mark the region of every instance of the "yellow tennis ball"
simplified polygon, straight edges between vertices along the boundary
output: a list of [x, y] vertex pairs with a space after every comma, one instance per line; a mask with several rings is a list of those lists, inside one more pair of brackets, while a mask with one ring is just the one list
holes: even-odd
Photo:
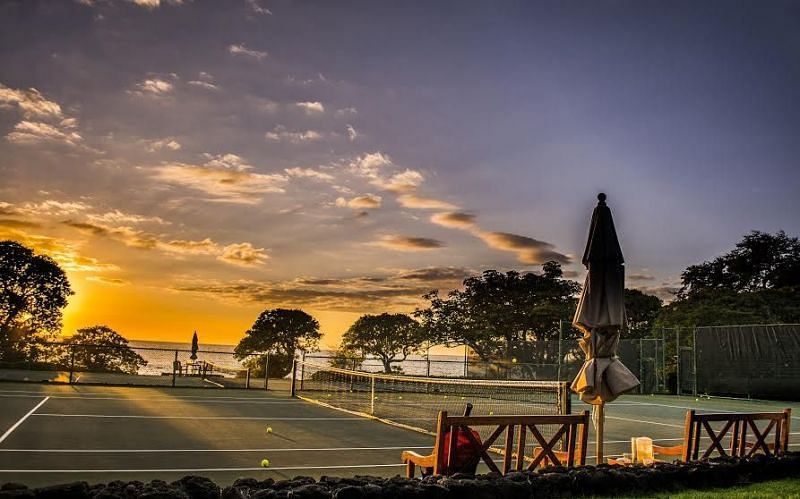
[[271, 427], [268, 426], [266, 429], [267, 434], [268, 433], [272, 433], [272, 431], [273, 431]]
[[402, 396], [398, 396], [398, 399], [402, 399], [403, 397]]
[[699, 398], [696, 398], [695, 401], [699, 401]]
[[262, 467], [266, 468], [270, 466], [270, 461], [267, 459], [263, 459], [261, 462], [261, 467]]
[[490, 410], [489, 415], [494, 415], [494, 413], [495, 412], [491, 411]]
[[465, 396], [464, 398], [462, 395], [461, 400], [465, 400]]

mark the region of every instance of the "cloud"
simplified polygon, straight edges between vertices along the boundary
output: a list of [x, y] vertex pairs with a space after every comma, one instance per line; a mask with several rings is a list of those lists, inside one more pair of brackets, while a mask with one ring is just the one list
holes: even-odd
[[387, 235], [376, 241], [369, 244], [397, 251], [409, 252], [414, 251], [425, 251], [438, 249], [444, 247], [444, 243], [435, 239], [420, 237], [397, 235]]
[[36, 222], [22, 220], [10, 219], [0, 219], [0, 227], [15, 229], [38, 228], [42, 225]]
[[387, 179], [381, 177], [376, 174], [376, 178], [370, 182], [383, 189], [398, 193], [410, 192], [415, 190], [424, 180], [423, 174], [415, 170], [406, 169], [405, 171], [394, 174]]
[[311, 114], [324, 113], [325, 109], [323, 104], [317, 101], [311, 102], [307, 101], [305, 102], [297, 102], [296, 106], [304, 110], [307, 114]]
[[122, 212], [116, 208], [115, 210], [100, 214], [88, 214], [87, 217], [91, 222], [99, 224], [110, 224], [114, 225], [119, 224], [133, 224], [152, 223], [162, 225], [166, 225], [169, 223], [157, 216], [146, 216]]
[[46, 200], [39, 202], [27, 202], [17, 207], [17, 211], [22, 214], [35, 217], [48, 216], [68, 216], [83, 212], [90, 210], [93, 206], [81, 201], [68, 201]]
[[288, 131], [283, 125], [277, 125], [272, 131], [265, 133], [265, 138], [272, 141], [287, 142], [295, 144], [320, 140], [324, 136], [319, 132], [310, 130], [299, 132]]
[[228, 46], [228, 52], [235, 56], [244, 56], [253, 58], [258, 60], [262, 60], [268, 56], [267, 52], [247, 48], [244, 44], [232, 44]]
[[147, 142], [146, 148], [148, 152], [156, 152], [160, 150], [167, 149], [172, 151], [176, 151], [182, 149], [182, 145], [173, 138], [163, 138], [165, 139], [155, 140]]
[[130, 94], [141, 96], [148, 96], [157, 97], [164, 96], [171, 93], [175, 86], [170, 82], [161, 78], [153, 77], [144, 80], [134, 85], [134, 89], [129, 91]]
[[461, 212], [444, 212], [442, 213], [437, 213], [431, 216], [430, 219], [435, 224], [450, 228], [463, 229], [469, 229], [475, 226], [475, 222], [476, 216], [472, 214]]
[[213, 83], [199, 80], [191, 80], [186, 83], [189, 85], [208, 90], [213, 90], [215, 91], [220, 89], [219, 86]]
[[355, 141], [359, 135], [358, 133], [352, 125], [348, 124], [347, 126], [346, 124], [346, 130], [348, 138], [351, 142]]
[[77, 147], [83, 140], [82, 136], [76, 132], [59, 126], [42, 122], [22, 121], [15, 125], [13, 129], [5, 138], [10, 142], [21, 145], [39, 145], [48, 143], [66, 145], [72, 147]]
[[347, 207], [353, 209], [372, 209], [379, 208], [382, 203], [382, 198], [379, 196], [368, 194], [367, 195], [359, 196], [352, 198], [348, 200], [342, 197], [337, 198], [335, 204], [339, 207]]
[[26, 90], [21, 90], [13, 89], [4, 85], [0, 84], [0, 109], [16, 105], [23, 116], [28, 119], [59, 119], [63, 116], [61, 108], [59, 104], [53, 101], [46, 99], [36, 88], [30, 88]]
[[258, 15], [272, 15], [272, 12], [267, 8], [263, 6], [259, 0], [246, 0], [246, 4], [252, 13]]
[[503, 232], [491, 232], [475, 230], [473, 233], [484, 241], [490, 248], [517, 253], [518, 262], [529, 264], [539, 264], [554, 260], [560, 263], [566, 264], [572, 261], [569, 256], [556, 252], [553, 245], [549, 243], [525, 236]]
[[229, 169], [237, 171], [243, 171], [252, 169], [254, 167], [247, 163], [245, 159], [235, 154], [229, 153], [217, 155], [212, 155], [204, 152], [203, 157], [208, 160], [205, 166], [215, 168], [220, 168]]
[[316, 180], [325, 181], [331, 181], [335, 178], [331, 175], [311, 168], [294, 167], [285, 169], [285, 173], [291, 177], [298, 178], [308, 178]]
[[126, 280], [118, 278], [110, 278], [102, 276], [88, 276], [85, 280], [112, 286], [124, 286], [130, 284], [130, 282]]
[[358, 114], [358, 112], [356, 108], [352, 107], [349, 107], [345, 108], [336, 110], [334, 114], [335, 114], [336, 117], [343, 117], [354, 116]]
[[55, 260], [65, 270], [71, 272], [99, 272], [116, 271], [120, 268], [114, 264], [104, 263], [97, 259], [80, 254], [78, 245], [60, 238], [54, 238], [46, 236], [31, 234], [15, 228], [5, 228], [0, 225], [0, 239], [8, 239], [16, 241], [23, 245], [31, 248], [38, 252], [46, 254]]
[[414, 270], [403, 272], [395, 276], [395, 279], [421, 281], [433, 281], [462, 280], [476, 273], [474, 271], [460, 267], [429, 267], [427, 268]]
[[369, 178], [376, 178], [384, 167], [390, 166], [392, 162], [390, 157], [380, 152], [376, 152], [372, 153], [368, 153], [360, 156], [351, 162], [349, 166], [350, 170], [357, 175]]
[[634, 281], [651, 281], [656, 279], [655, 276], [648, 274], [629, 274], [625, 276], [627, 280]]
[[128, 0], [136, 5], [142, 7], [146, 8], [150, 10], [155, 9], [163, 5], [168, 5], [179, 6], [184, 4], [184, 0]]
[[457, 209], [457, 206], [454, 205], [445, 201], [429, 198], [421, 197], [414, 194], [405, 194], [398, 196], [397, 200], [405, 208], [423, 209], [450, 210]]
[[268, 256], [263, 248], [255, 248], [249, 243], [240, 243], [226, 246], [222, 249], [222, 253], [217, 258], [217, 259], [230, 264], [247, 267], [259, 265], [264, 263]]
[[210, 196], [209, 201], [244, 204], [255, 204], [261, 201], [264, 194], [273, 193], [283, 193], [288, 178], [280, 174], [262, 174], [206, 164], [198, 165], [179, 163], [168, 163], [152, 169], [154, 178], [163, 182], [203, 192]]

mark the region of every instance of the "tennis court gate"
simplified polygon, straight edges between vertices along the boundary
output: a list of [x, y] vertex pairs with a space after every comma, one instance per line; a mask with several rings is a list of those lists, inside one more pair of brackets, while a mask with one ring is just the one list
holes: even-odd
[[757, 325], [729, 325], [686, 328], [674, 328], [673, 332], [675, 360], [674, 368], [677, 379], [677, 393], [695, 395], [699, 394], [753, 398], [796, 399], [800, 389], [800, 324], [761, 324]]

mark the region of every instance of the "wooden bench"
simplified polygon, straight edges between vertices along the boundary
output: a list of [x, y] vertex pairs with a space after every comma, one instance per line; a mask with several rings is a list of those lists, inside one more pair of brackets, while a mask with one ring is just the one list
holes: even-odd
[[[513, 470], [532, 470], [539, 466], [550, 464], [570, 467], [585, 464], [588, 427], [590, 420], [589, 411], [574, 415], [508, 415], [486, 416], [449, 416], [445, 410], [438, 414], [435, 445], [432, 454], [424, 456], [411, 451], [404, 451], [400, 457], [407, 467], [407, 477], [413, 478], [417, 466], [423, 469], [423, 474], [447, 475], [464, 471], [448, 465], [455, 462], [459, 434], [466, 436], [476, 458], [475, 466], [481, 459], [491, 471], [503, 474]], [[489, 436], [483, 443], [472, 434], [471, 429], [482, 427], [495, 427]], [[538, 452], [532, 452], [530, 457], [526, 456], [526, 439], [529, 432], [538, 444]], [[549, 440], [542, 435], [541, 427], [545, 425], [552, 425], [557, 427]], [[491, 445], [504, 433], [504, 448], [496, 448]], [[503, 456], [500, 467], [489, 454], [490, 450]], [[564, 440], [565, 450], [555, 450], [555, 446]], [[448, 435], [449, 442], [445, 443], [445, 435]]]
[[[708, 413], [698, 414], [693, 410], [688, 410], [685, 418], [684, 441], [682, 448], [684, 461], [709, 459], [715, 451], [719, 456], [750, 457], [761, 451], [767, 455], [781, 455], [787, 450], [789, 441], [791, 409], [787, 408], [780, 412], [742, 413]], [[701, 456], [699, 452], [700, 440], [704, 431], [711, 441], [709, 446]], [[721, 441], [729, 433], [730, 441], [726, 450]], [[716, 431], [711, 425], [716, 422], [721, 422], [720, 428]], [[763, 429], [759, 429], [757, 421], [767, 422]], [[772, 441], [767, 441], [772, 432]], [[750, 432], [753, 439], [748, 440]]]
[[[788, 449], [791, 415], [791, 408], [780, 412], [746, 413], [698, 413], [694, 410], [687, 411], [685, 418], [683, 444], [665, 447], [653, 444], [653, 454], [680, 457], [682, 461], [701, 460], [709, 459], [716, 452], [719, 456], [750, 457], [760, 451], [771, 456], [783, 454]], [[700, 455], [700, 441], [704, 436], [710, 439], [710, 446]], [[722, 439], [729, 435], [728, 447], [723, 446]], [[758, 421], [767, 422], [763, 429], [759, 429]], [[772, 441], [767, 440], [772, 432]], [[711, 424], [716, 424], [717, 429]]]

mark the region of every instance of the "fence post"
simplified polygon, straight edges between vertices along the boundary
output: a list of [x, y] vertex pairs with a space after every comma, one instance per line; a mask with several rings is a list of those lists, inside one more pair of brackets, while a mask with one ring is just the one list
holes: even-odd
[[303, 388], [304, 382], [305, 360], [306, 352], [303, 350], [301, 354], [301, 363], [300, 384], [300, 389], [302, 392]]
[[250, 388], [250, 385], [251, 369], [247, 367], [246, 374], [245, 388], [248, 389]]
[[297, 367], [297, 361], [296, 357], [293, 357], [292, 366], [292, 371], [291, 369], [292, 375], [291, 381], [290, 396], [292, 397], [296, 397], [296, 389]]
[[675, 357], [676, 361], [676, 395], [680, 396], [682, 393], [681, 386], [681, 373], [680, 334], [680, 326], [676, 326], [676, 353]]
[[639, 386], [639, 390], [640, 394], [644, 394], [644, 387], [642, 381], [644, 376], [643, 369], [643, 339], [640, 338], [638, 341], [639, 343], [639, 379], [640, 381]]
[[557, 380], [561, 382], [561, 374], [563, 354], [562, 350], [563, 330], [563, 320], [559, 320], [558, 343], [558, 347], [557, 352], [558, 350], [557, 369]]
[[73, 384], [74, 374], [75, 352], [75, 345], [71, 345], [70, 348], [70, 356], [69, 379], [69, 384]]
[[468, 346], [464, 344], [464, 374], [463, 378], [468, 378]]
[[693, 396], [697, 396], [698, 383], [697, 382], [697, 341], [696, 343], [697, 335], [697, 327], [693, 327], [693, 332], [692, 350], [693, 356]]
[[431, 366], [430, 357], [430, 345], [428, 345], [428, 347], [426, 351], [426, 377], [430, 377], [430, 370]]
[[268, 391], [269, 370], [269, 352], [267, 352], [265, 359], [265, 375], [264, 379], [265, 387], [265, 391]]
[[172, 387], [176, 387], [176, 370], [178, 366], [178, 350], [175, 350], [174, 355], [173, 369], [172, 380]]
[[375, 377], [376, 376], [372, 375], [370, 376], [371, 380], [371, 392], [370, 411], [370, 415], [374, 415], [375, 393]]

